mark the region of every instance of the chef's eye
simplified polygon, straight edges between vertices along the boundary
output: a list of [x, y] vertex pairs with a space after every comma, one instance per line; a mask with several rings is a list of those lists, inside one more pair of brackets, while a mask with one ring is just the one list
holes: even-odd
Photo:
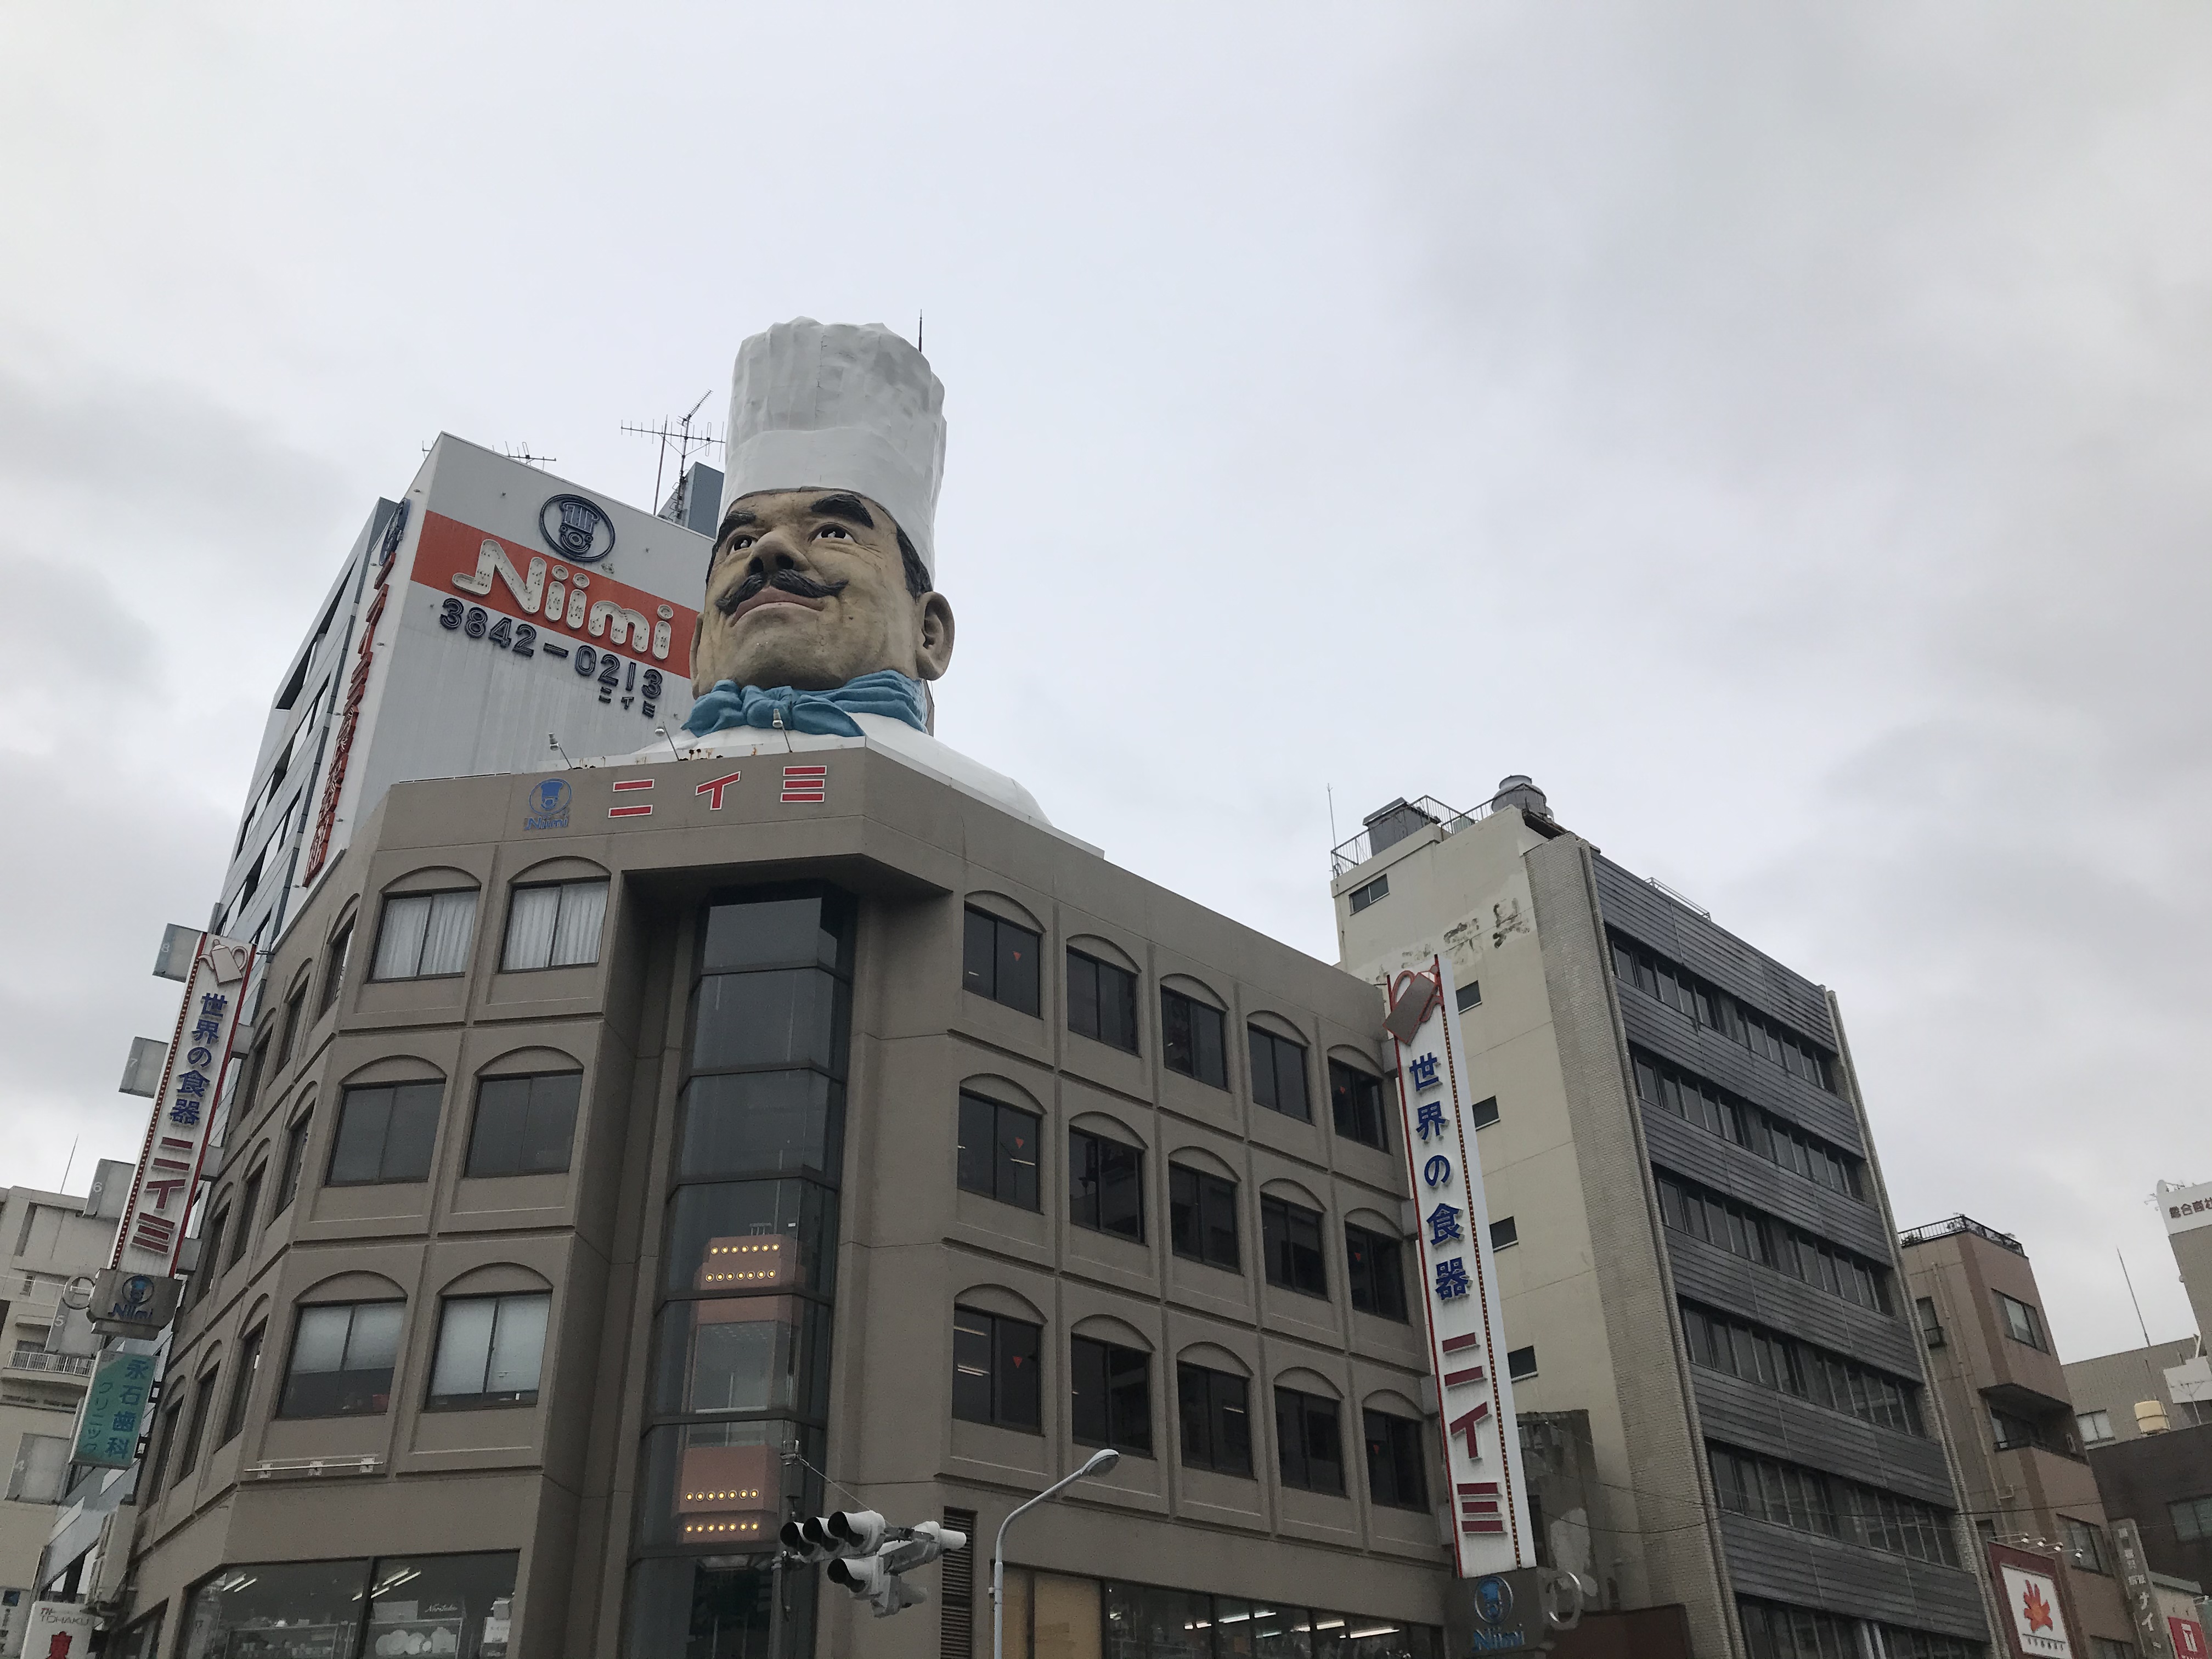
[[750, 534], [742, 534], [736, 537], [730, 542], [727, 550], [732, 552], [740, 551], [754, 544], [757, 538]]
[[841, 526], [831, 524], [820, 526], [814, 533], [814, 539], [830, 538], [848, 540], [853, 539], [848, 531]]

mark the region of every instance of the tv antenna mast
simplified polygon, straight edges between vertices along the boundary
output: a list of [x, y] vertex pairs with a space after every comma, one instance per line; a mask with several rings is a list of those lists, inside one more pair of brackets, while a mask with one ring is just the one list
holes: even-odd
[[502, 452], [507, 458], [543, 469], [548, 465], [557, 461], [557, 458], [532, 453], [526, 441], [520, 445], [502, 445]]
[[693, 454], [722, 445], [723, 440], [711, 435], [711, 423], [702, 422], [695, 433], [693, 421], [712, 392], [711, 386], [684, 415], [672, 424], [665, 418], [654, 427], [624, 422], [620, 429], [628, 434], [655, 437], [659, 441], [655, 482], [652, 498], [657, 513], [662, 499], [662, 482], [671, 447], [674, 447], [679, 483]]

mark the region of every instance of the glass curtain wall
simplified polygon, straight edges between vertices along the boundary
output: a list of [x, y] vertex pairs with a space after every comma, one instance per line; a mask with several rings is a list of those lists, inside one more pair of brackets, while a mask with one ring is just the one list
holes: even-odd
[[817, 1510], [823, 1455], [854, 932], [854, 901], [837, 890], [811, 884], [750, 890], [719, 898], [702, 911], [690, 979], [690, 1049], [668, 1188], [629, 1597], [628, 1651], [632, 1659], [791, 1659], [812, 1653], [813, 1572], [773, 1566], [781, 1522]]

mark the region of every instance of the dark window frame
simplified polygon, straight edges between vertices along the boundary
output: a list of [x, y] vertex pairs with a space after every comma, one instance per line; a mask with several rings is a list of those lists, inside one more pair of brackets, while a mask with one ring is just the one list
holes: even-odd
[[1426, 1512], [1430, 1510], [1427, 1484], [1427, 1462], [1421, 1420], [1367, 1408], [1362, 1413], [1370, 1501], [1380, 1506]]
[[[422, 980], [466, 978], [478, 943], [473, 930], [477, 911], [481, 909], [482, 888], [471, 886], [386, 894], [381, 896], [376, 945], [370, 959], [370, 978], [380, 983], [395, 983]], [[395, 905], [422, 898], [431, 902], [431, 915], [435, 916], [435, 900], [450, 893], [467, 893], [472, 900], [467, 940], [464, 947], [462, 965], [459, 969], [436, 973], [421, 972], [422, 956], [419, 950], [416, 958], [416, 971], [379, 975], [376, 964], [382, 955], [385, 933], [392, 921]], [[426, 923], [425, 946], [428, 938]]]
[[1394, 1234], [1383, 1233], [1348, 1220], [1345, 1224], [1346, 1267], [1352, 1304], [1356, 1311], [1399, 1322], [1407, 1322], [1410, 1317], [1406, 1291], [1404, 1242]]
[[[1243, 1479], [1255, 1479], [1249, 1401], [1250, 1381], [1243, 1376], [1182, 1360], [1176, 1366], [1179, 1456], [1184, 1467]], [[1230, 1432], [1231, 1417], [1243, 1419], [1241, 1436]], [[1242, 1458], [1237, 1455], [1236, 1442], [1242, 1437]]]
[[[435, 1412], [532, 1407], [538, 1404], [543, 1392], [546, 1338], [550, 1335], [550, 1290], [535, 1290], [440, 1297], [437, 1326], [425, 1375], [423, 1410]], [[536, 1383], [528, 1389], [490, 1390], [441, 1394], [434, 1392], [440, 1364], [450, 1336], [449, 1323], [454, 1309], [471, 1304], [492, 1303], [494, 1321], [484, 1351], [484, 1376], [489, 1382], [489, 1368], [498, 1342], [498, 1320], [507, 1304], [526, 1301], [544, 1304], [544, 1319], [541, 1327]]]
[[[953, 1310], [955, 1340], [952, 1415], [958, 1420], [1030, 1433], [1042, 1433], [1043, 1326], [1039, 1322], [956, 1304]], [[984, 1414], [963, 1410], [961, 1335], [977, 1334], [963, 1330], [962, 1319], [977, 1322], [988, 1345]], [[1018, 1369], [1024, 1358], [1036, 1369], [1026, 1385], [1014, 1385]], [[1009, 1396], [1025, 1396], [1031, 1413], [1026, 1419], [1018, 1413], [1023, 1400]], [[972, 1383], [964, 1391], [971, 1404], [975, 1389]], [[1025, 1346], [1026, 1353], [1015, 1351]]]
[[[988, 910], [971, 905], [963, 907], [962, 985], [965, 991], [1033, 1018], [1042, 1018], [1042, 933]], [[1016, 936], [1012, 943], [1026, 942], [1026, 949], [1010, 949], [1009, 935]], [[1014, 963], [1012, 983], [1006, 982], [1009, 963]]]
[[[1042, 1213], [1043, 1116], [1036, 1111], [963, 1088], [958, 1093], [957, 1124], [956, 1183], [958, 1189], [1036, 1213]], [[1020, 1160], [1007, 1157], [1008, 1117], [1023, 1121], [1018, 1127], [1026, 1128], [1030, 1158], [1027, 1165], [1027, 1200], [1021, 1195]], [[983, 1132], [977, 1120], [987, 1111], [990, 1116], [988, 1166], [990, 1186], [975, 1184], [968, 1178], [982, 1163], [981, 1154], [970, 1159], [969, 1136]]]
[[1162, 1065], [1165, 1070], [1224, 1091], [1230, 1088], [1226, 1055], [1226, 1011], [1189, 992], [1163, 985], [1160, 991]]
[[313, 1115], [312, 1107], [287, 1126], [284, 1158], [277, 1195], [266, 1224], [272, 1224], [295, 1200], [304, 1177]]
[[253, 1222], [258, 1214], [269, 1162], [265, 1158], [252, 1169], [242, 1185], [234, 1213], [240, 1225], [232, 1238], [229, 1257], [224, 1270], [236, 1266], [249, 1255], [253, 1241]]
[[[1079, 1445], [1110, 1446], [1123, 1452], [1149, 1458], [1154, 1454], [1150, 1382], [1152, 1355], [1145, 1350], [1077, 1334], [1070, 1338], [1070, 1418], [1072, 1439]], [[1096, 1396], [1095, 1403], [1086, 1403], [1086, 1394]]]
[[1383, 1078], [1331, 1056], [1327, 1062], [1332, 1106], [1332, 1126], [1335, 1135], [1385, 1152], [1390, 1149]]
[[[428, 1180], [435, 1172], [437, 1144], [441, 1132], [446, 1079], [422, 1078], [395, 1082], [353, 1085], [342, 1090], [337, 1122], [325, 1171], [325, 1186], [363, 1186], [389, 1184], [416, 1184]], [[438, 1091], [428, 1139], [419, 1173], [390, 1173], [392, 1152], [392, 1119], [399, 1104], [398, 1090], [433, 1088]], [[376, 1175], [366, 1176], [350, 1176], [342, 1178], [337, 1174], [340, 1158], [349, 1151], [347, 1141], [348, 1119], [356, 1099], [382, 1091], [392, 1097], [385, 1105], [385, 1123], [379, 1146]]]
[[[468, 1144], [464, 1152], [461, 1179], [497, 1179], [533, 1175], [567, 1174], [574, 1167], [575, 1135], [580, 1117], [584, 1072], [581, 1068], [478, 1077]], [[565, 1116], [565, 1129], [560, 1138], [563, 1150], [560, 1164], [533, 1167], [515, 1168], [479, 1167], [480, 1152], [489, 1160], [486, 1140], [485, 1098], [487, 1091], [499, 1085], [528, 1085], [514, 1135], [518, 1154], [532, 1142], [532, 1126], [542, 1110], [550, 1120]], [[564, 1101], [550, 1097], [540, 1107], [538, 1085], [542, 1082], [574, 1079], [573, 1097]]]
[[344, 972], [349, 962], [351, 945], [356, 933], [357, 913], [349, 915], [331, 937], [326, 950], [322, 988], [317, 1008], [317, 1018], [327, 1013], [336, 1002], [342, 990]]
[[[1310, 1122], [1312, 1118], [1310, 1079], [1307, 1073], [1308, 1047], [1260, 1024], [1248, 1022], [1248, 1056], [1252, 1071], [1251, 1089], [1254, 1103], [1295, 1121]], [[1285, 1102], [1285, 1079], [1296, 1078], [1296, 1102]], [[1285, 1049], [1296, 1058], [1285, 1060]]]
[[1324, 1300], [1329, 1299], [1324, 1237], [1326, 1213], [1278, 1195], [1263, 1194], [1261, 1200], [1263, 1276], [1269, 1285]]
[[173, 1479], [179, 1482], [196, 1469], [204, 1437], [207, 1431], [222, 1368], [220, 1364], [197, 1376], [186, 1419], [184, 1441]]
[[216, 1449], [227, 1444], [244, 1430], [259, 1364], [265, 1346], [267, 1322], [265, 1318], [240, 1339], [232, 1363], [232, 1389]]
[[1069, 1216], [1072, 1224], [1140, 1243], [1146, 1243], [1146, 1206], [1144, 1200], [1144, 1148], [1089, 1129], [1072, 1127], [1067, 1132], [1069, 1179]]
[[[1241, 1218], [1238, 1212], [1239, 1183], [1195, 1167], [1170, 1162], [1170, 1247], [1174, 1255], [1241, 1275]], [[1221, 1215], [1228, 1218], [1226, 1253], [1217, 1250]]]
[[1119, 964], [1070, 945], [1066, 951], [1066, 1018], [1069, 1031], [1133, 1055], [1139, 1054], [1138, 1003], [1140, 976]]
[[1328, 1495], [1346, 1496], [1341, 1405], [1335, 1398], [1278, 1385], [1273, 1390], [1277, 1429], [1279, 1476], [1284, 1486]]
[[[406, 1298], [386, 1297], [340, 1303], [301, 1304], [294, 1310], [291, 1340], [274, 1415], [295, 1421], [332, 1418], [384, 1416], [392, 1407], [405, 1344]], [[382, 1404], [323, 1411], [291, 1410], [301, 1332], [310, 1314], [341, 1307], [349, 1313], [347, 1334], [341, 1346], [342, 1359], [351, 1347], [354, 1323], [362, 1308], [397, 1307], [400, 1311], [400, 1324], [393, 1340], [392, 1362], [386, 1375]], [[333, 1371], [304, 1373], [309, 1376], [337, 1376], [348, 1374], [343, 1366]], [[376, 1367], [363, 1367], [363, 1372], [374, 1371]]]
[[[498, 971], [503, 974], [541, 973], [571, 968], [597, 966], [605, 954], [607, 918], [611, 909], [611, 878], [601, 876], [509, 884], [507, 912], [501, 941]], [[547, 944], [559, 937], [559, 917], [568, 890], [595, 886], [602, 890], [599, 923], [592, 940], [592, 955], [580, 961], [517, 965], [509, 961], [515, 945], [514, 929], [517, 917], [517, 902], [524, 894], [550, 890], [556, 895], [554, 927]]]

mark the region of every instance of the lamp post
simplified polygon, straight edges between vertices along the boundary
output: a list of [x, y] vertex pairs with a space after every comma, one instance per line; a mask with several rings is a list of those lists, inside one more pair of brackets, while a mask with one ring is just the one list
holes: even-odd
[[1003, 1546], [1007, 1528], [1026, 1510], [1053, 1498], [1080, 1480], [1102, 1475], [1110, 1471], [1121, 1461], [1119, 1451], [1109, 1448], [1098, 1450], [1081, 1468], [1015, 1508], [1003, 1520], [995, 1536], [990, 1589], [993, 1603], [993, 1659], [1003, 1659]]

